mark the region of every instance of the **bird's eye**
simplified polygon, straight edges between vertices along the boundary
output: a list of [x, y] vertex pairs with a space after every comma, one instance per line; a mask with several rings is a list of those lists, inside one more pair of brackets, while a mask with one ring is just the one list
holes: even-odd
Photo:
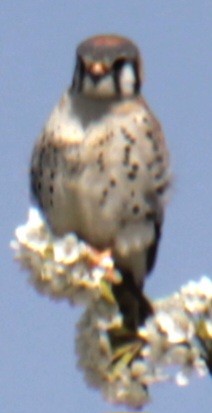
[[122, 58], [120, 58], [116, 60], [113, 65], [113, 69], [116, 71], [122, 70], [120, 69], [125, 65], [126, 61], [126, 59]]

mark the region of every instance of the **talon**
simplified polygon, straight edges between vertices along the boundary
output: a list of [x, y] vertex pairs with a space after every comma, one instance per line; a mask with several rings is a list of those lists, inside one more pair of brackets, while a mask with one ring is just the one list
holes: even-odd
[[103, 267], [106, 269], [112, 270], [114, 267], [113, 261], [112, 258], [112, 253], [110, 249], [108, 249], [101, 251], [95, 249], [91, 247], [90, 247], [88, 251], [88, 259], [90, 262], [92, 266], [98, 266]]

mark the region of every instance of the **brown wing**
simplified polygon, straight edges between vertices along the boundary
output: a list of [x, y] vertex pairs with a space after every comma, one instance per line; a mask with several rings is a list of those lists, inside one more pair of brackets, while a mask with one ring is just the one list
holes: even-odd
[[165, 139], [160, 123], [155, 116], [149, 107], [144, 98], [139, 98], [140, 102], [146, 109], [150, 118], [148, 119], [150, 126], [149, 137], [152, 141], [153, 149], [155, 153], [154, 159], [149, 166], [151, 172], [153, 176], [155, 189], [156, 193], [161, 205], [161, 208], [159, 208], [159, 214], [155, 215], [153, 214], [152, 218], [154, 222], [155, 233], [154, 242], [150, 246], [147, 252], [147, 272], [149, 273], [153, 268], [156, 259], [160, 237], [161, 237], [161, 229], [163, 221], [164, 209], [166, 198], [167, 190], [171, 183], [171, 177], [169, 163], [169, 155]]
[[152, 168], [155, 180], [156, 190], [159, 195], [163, 195], [169, 187], [171, 183], [171, 176], [169, 164], [169, 154], [166, 142], [162, 128], [160, 123], [155, 116], [149, 107], [145, 99], [141, 98], [140, 97], [139, 101], [146, 109], [148, 111], [149, 117], [148, 121], [150, 126], [149, 137], [152, 141], [153, 148], [155, 153], [154, 160], [150, 166]]

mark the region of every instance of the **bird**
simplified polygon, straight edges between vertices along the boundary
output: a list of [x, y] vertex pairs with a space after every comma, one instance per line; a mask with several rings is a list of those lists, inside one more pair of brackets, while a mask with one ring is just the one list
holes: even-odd
[[32, 202], [39, 207], [50, 229], [55, 236], [60, 237], [72, 232], [99, 251], [110, 248], [117, 269], [121, 271], [123, 278], [122, 284], [113, 286], [113, 291], [128, 329], [136, 330], [153, 312], [153, 306], [143, 292], [145, 279], [152, 270], [156, 260], [167, 201], [167, 194], [171, 182], [169, 152], [161, 126], [142, 94], [143, 78], [143, 62], [138, 48], [134, 42], [127, 38], [116, 34], [99, 34], [82, 41], [76, 49], [76, 61], [72, 82], [52, 112], [35, 144], [32, 154], [30, 168], [30, 189]]

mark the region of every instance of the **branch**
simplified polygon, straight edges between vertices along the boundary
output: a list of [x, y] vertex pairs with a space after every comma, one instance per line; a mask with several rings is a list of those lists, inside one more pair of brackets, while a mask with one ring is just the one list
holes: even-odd
[[208, 371], [212, 374], [212, 281], [204, 275], [199, 282], [191, 281], [171, 296], [156, 301], [152, 304], [154, 308], [154, 315], [146, 321], [145, 325], [138, 328], [136, 332], [129, 331], [124, 327], [123, 320], [111, 288], [113, 284], [122, 282], [121, 274], [115, 269], [114, 264], [110, 251], [99, 252], [80, 240], [72, 233], [58, 239], [52, 235], [36, 209], [30, 209], [28, 223], [16, 229], [15, 238], [12, 242], [12, 247], [15, 251], [15, 257], [29, 273], [29, 280], [38, 291], [55, 299], [67, 299], [73, 304], [81, 304], [85, 305], [85, 311], [78, 325], [78, 332], [76, 347], [79, 358], [78, 366], [83, 369], [86, 380], [92, 386], [100, 389], [109, 402], [124, 404], [136, 408], [140, 407], [147, 403], [149, 399], [148, 389], [151, 384], [163, 381], [173, 380], [179, 385], [187, 385], [190, 374], [195, 372], [200, 376], [206, 375]]

